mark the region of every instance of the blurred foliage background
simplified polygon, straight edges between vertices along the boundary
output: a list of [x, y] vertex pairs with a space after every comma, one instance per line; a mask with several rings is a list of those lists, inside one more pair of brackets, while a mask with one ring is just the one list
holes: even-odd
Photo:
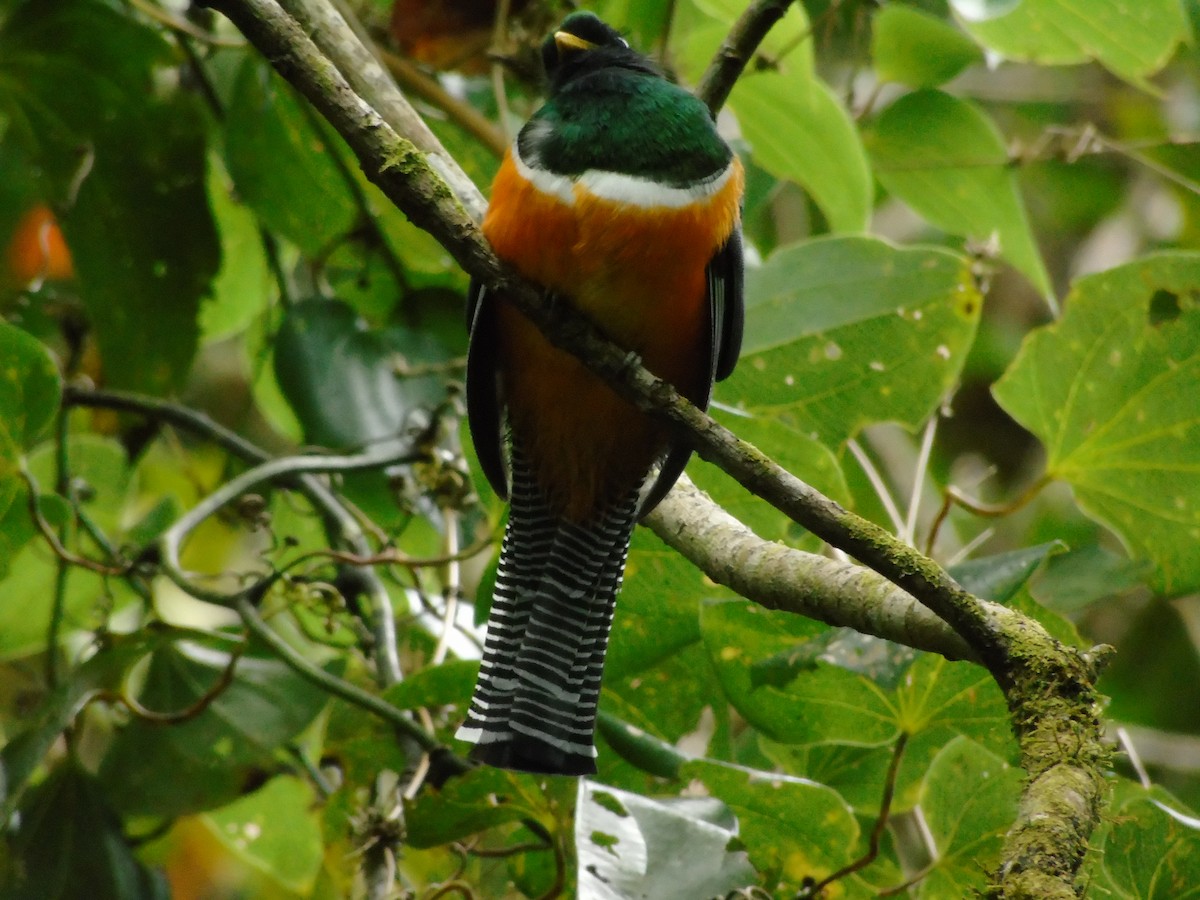
[[[961, 897], [985, 885], [1021, 786], [1004, 701], [984, 670], [756, 607], [715, 586], [649, 533], [636, 535], [606, 674], [598, 779], [577, 785], [488, 770], [463, 775], [441, 755], [423, 755], [419, 733], [448, 743], [470, 693], [502, 508], [473, 467], [469, 436], [459, 431], [465, 277], [442, 248], [382, 198], [339, 138], [218, 15], [180, 0], [0, 0], [0, 629], [0, 751], [6, 897], [109, 897], [594, 896], [792, 896], [863, 855], [887, 785], [896, 790], [879, 860], [829, 887], [829, 896]], [[1065, 642], [1118, 648], [1101, 684], [1119, 756], [1111, 806], [1086, 874], [1089, 896], [1182, 897], [1199, 882], [1200, 720], [1200, 97], [1196, 0], [814, 0], [793, 6], [763, 44], [718, 121], [747, 166], [748, 320], [743, 364], [717, 392], [717, 417], [813, 485], [934, 555], [971, 590], [1031, 614]], [[551, 1], [354, 0], [345, 7], [440, 139], [481, 187], [540, 94], [536, 47], [568, 7]], [[696, 84], [745, 0], [601, 0], [587, 4], [685, 84]], [[690, 476], [763, 537], [820, 552], [821, 543], [698, 461]], [[268, 457], [350, 456], [329, 478], [272, 472], [241, 490], [233, 480]], [[394, 717], [364, 707], [363, 696], [384, 698]], [[258, 585], [248, 612], [235, 598]]]

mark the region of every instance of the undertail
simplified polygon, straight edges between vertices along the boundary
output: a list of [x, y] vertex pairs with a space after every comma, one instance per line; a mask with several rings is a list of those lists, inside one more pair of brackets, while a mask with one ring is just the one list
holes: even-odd
[[614, 609], [636, 517], [637, 495], [635, 491], [580, 525], [552, 512], [522, 452], [513, 448], [510, 516], [503, 542], [482, 662], [469, 712], [457, 736], [476, 745], [470, 756], [489, 765], [538, 773], [577, 775], [595, 772], [594, 730], [603, 666]]

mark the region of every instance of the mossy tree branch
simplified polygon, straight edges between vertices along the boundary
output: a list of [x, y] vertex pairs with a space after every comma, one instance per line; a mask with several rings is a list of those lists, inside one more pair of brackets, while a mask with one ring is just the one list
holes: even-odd
[[[539, 291], [495, 257], [468, 210], [476, 208], [477, 190], [458, 197], [429, 163], [438, 160], [388, 124], [275, 0], [210, 0], [210, 5], [227, 15], [259, 51], [329, 120], [355, 152], [366, 174], [416, 224], [431, 233], [468, 273], [511, 302], [561, 348], [571, 352], [639, 408], [666, 421], [705, 458], [792, 519], [892, 582], [948, 624], [1005, 691], [1029, 780], [1018, 819], [1009, 834], [991, 895], [997, 897], [1074, 897], [1081, 891], [1076, 878], [1103, 800], [1106, 753], [1100, 742], [1093, 658], [1057, 643], [1035, 622], [1012, 612], [1003, 614], [962, 589], [942, 568], [876, 525], [844, 510], [700, 411], [564, 305], [551, 306]], [[718, 85], [729, 84], [767, 28], [746, 28], [747, 37], [714, 77]], [[787, 4], [759, 3], [753, 7], [774, 22]]]

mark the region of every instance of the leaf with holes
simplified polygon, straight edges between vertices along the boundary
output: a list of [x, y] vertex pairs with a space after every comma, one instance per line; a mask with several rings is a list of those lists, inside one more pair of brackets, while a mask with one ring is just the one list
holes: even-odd
[[757, 417], [773, 419], [828, 446], [838, 447], [867, 424], [892, 420], [914, 430], [935, 410], [957, 379], [976, 334], [982, 303], [967, 258], [936, 248], [898, 248], [872, 237], [840, 237], [815, 240], [779, 249], [764, 266], [747, 273], [747, 327], [742, 363], [722, 388], [721, 397]]
[[239, 858], [266, 875], [275, 883], [300, 896], [309, 895], [321, 866], [323, 847], [320, 821], [314, 806], [314, 791], [309, 783], [293, 776], [279, 775], [257, 790], [205, 815], [204, 820], [213, 833]]
[[1163, 253], [1076, 281], [1061, 321], [1030, 333], [1010, 368], [993, 389], [999, 405], [1046, 444], [1046, 475], [1069, 483], [1082, 510], [1114, 530], [1134, 557], [1151, 560], [1158, 566], [1152, 584], [1169, 595], [1200, 587], [1200, 555], [1194, 551], [1200, 536], [1200, 426], [1196, 402], [1200, 390], [1200, 253]]

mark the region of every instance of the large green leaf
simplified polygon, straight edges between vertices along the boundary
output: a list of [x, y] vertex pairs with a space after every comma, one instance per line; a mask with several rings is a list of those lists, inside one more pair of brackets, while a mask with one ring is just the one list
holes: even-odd
[[1002, 137], [990, 119], [974, 105], [938, 90], [922, 90], [902, 97], [883, 111], [864, 138], [879, 180], [885, 188], [939, 229], [981, 240], [998, 238], [1000, 255], [1031, 280], [1044, 297], [1052, 296], [1050, 280], [1035, 242]]
[[982, 301], [965, 258], [937, 248], [900, 249], [871, 237], [822, 238], [779, 250], [759, 270], [751, 270], [747, 284], [747, 329], [742, 363], [722, 389], [722, 396], [754, 415], [778, 420], [790, 429], [835, 448], [873, 421], [896, 421], [914, 430], [942, 401], [958, 377], [977, 329]]
[[204, 816], [205, 822], [212, 831], [234, 854], [287, 890], [306, 897], [311, 891], [321, 866], [324, 850], [320, 823], [314, 807], [314, 793], [310, 784], [295, 777], [282, 775], [272, 779], [256, 791]]
[[968, 897], [982, 890], [998, 859], [1003, 839], [1016, 814], [1024, 773], [966, 737], [958, 737], [946, 744], [930, 765], [922, 790], [921, 807], [936, 849], [934, 866], [920, 883], [919, 896], [933, 900], [946, 897]]
[[1166, 593], [1182, 592], [1200, 587], [1200, 556], [1194, 551], [1200, 535], [1200, 424], [1195, 401], [1200, 392], [1200, 254], [1172, 253], [1150, 256], [1133, 263], [1081, 279], [1073, 286], [1063, 320], [1029, 334], [1011, 367], [993, 390], [1004, 409], [1046, 444], [1046, 475], [1069, 482], [1083, 511], [1117, 532], [1133, 556], [1152, 560], [1158, 567], [1153, 584]]
[[519, 783], [525, 776], [509, 771], [483, 766], [450, 780], [438, 791], [423, 791], [406, 806], [407, 843], [414, 848], [434, 847], [457, 840], [503, 823], [518, 821], [535, 813]]
[[201, 310], [200, 327], [204, 341], [214, 341], [241, 332], [265, 310], [274, 288], [261, 232], [256, 217], [249, 207], [236, 202], [234, 187], [219, 158], [210, 159], [208, 194], [221, 240], [221, 266], [213, 284], [212, 299]]
[[26, 142], [48, 177], [47, 192], [62, 206], [61, 225], [71, 249], [80, 290], [103, 357], [108, 385], [161, 392], [179, 385], [191, 362], [197, 343], [197, 313], [218, 265], [219, 249], [205, 190], [205, 151], [199, 103], [195, 95], [165, 88], [164, 67], [170, 60], [169, 46], [157, 33], [95, 0], [41, 0], [21, 5], [0, 30], [0, 107], [8, 111], [13, 134]]
[[1080, 63], [1095, 60], [1122, 78], [1136, 85], [1147, 87], [1146, 77], [1161, 69], [1169, 60], [1178, 44], [1188, 39], [1188, 23], [1182, 4], [1175, 0], [1023, 0], [1003, 15], [978, 21], [964, 17], [963, 26], [978, 40], [991, 50], [1011, 59], [1045, 65]]
[[[920, 654], [901, 679], [876, 679], [846, 666], [860, 662], [843, 651], [841, 635], [799, 617], [767, 611], [743, 601], [706, 605], [701, 622], [706, 648], [725, 695], [743, 717], [765, 737], [777, 743], [807, 749], [820, 745], [866, 749], [874, 753], [795, 753], [772, 747], [767, 752], [789, 772], [813, 778], [827, 777], [831, 770], [852, 781], [847, 797], [859, 808], [877, 803], [891, 746], [902, 731], [910, 736], [898, 779], [898, 807], [911, 806], [920, 780], [933, 756], [955, 735], [966, 735], [1005, 755], [1013, 749], [1003, 697], [986, 671], [967, 663], [951, 663], [933, 654]], [[790, 658], [796, 663], [789, 668], [779, 663]], [[889, 645], [881, 641], [877, 654]]]
[[1187, 623], [1174, 606], [1160, 599], [1153, 599], [1133, 619], [1125, 633], [1113, 641], [1118, 651], [1111, 665], [1104, 670], [1099, 689], [1111, 699], [1105, 713], [1114, 721], [1141, 725], [1167, 732], [1200, 735], [1200, 651], [1189, 634]]
[[338, 301], [313, 299], [292, 306], [279, 329], [275, 347], [275, 371], [280, 386], [303, 426], [307, 442], [335, 448], [352, 447], [374, 440], [396, 436], [404, 427], [421, 424], [412, 414], [429, 410], [445, 398], [443, 378], [435, 374], [404, 376], [402, 367], [445, 363], [448, 355], [442, 346], [425, 334], [398, 327], [371, 331], [349, 306]]
[[970, 39], [944, 20], [908, 6], [888, 4], [875, 14], [872, 30], [872, 53], [880, 80], [899, 82], [914, 87], [933, 87], [950, 80], [968, 66], [983, 60], [982, 52]]
[[320, 255], [351, 230], [359, 214], [344, 170], [334, 155], [342, 149], [331, 145], [314, 130], [313, 121], [284, 81], [259, 60], [248, 55], [238, 73], [227, 115], [225, 149], [228, 168], [243, 202], [250, 206], [270, 229], [290, 239], [311, 257]]
[[575, 819], [575, 842], [577, 847], [580, 897], [651, 897], [657, 900], [692, 900], [699, 897], [716, 897], [754, 882], [755, 874], [744, 853], [727, 851], [727, 846], [736, 833], [736, 823], [722, 803], [708, 798], [657, 800], [580, 779]]
[[834, 231], [859, 232], [866, 230], [872, 208], [873, 194], [870, 172], [857, 129], [843, 105], [814, 73], [795, 69], [788, 72], [759, 73], [739, 80], [730, 99], [744, 137], [750, 143], [755, 161], [772, 175], [799, 183], [812, 197]]

